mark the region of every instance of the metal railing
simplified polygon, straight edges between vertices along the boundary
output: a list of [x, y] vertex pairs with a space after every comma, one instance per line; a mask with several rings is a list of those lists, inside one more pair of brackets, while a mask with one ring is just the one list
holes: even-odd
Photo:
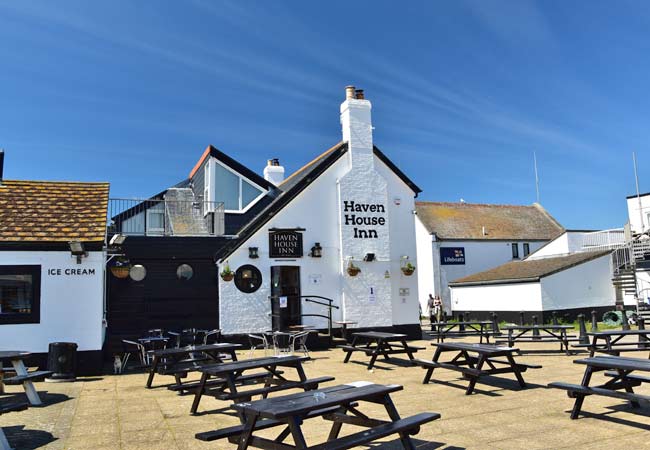
[[126, 235], [155, 236], [219, 236], [225, 233], [224, 213], [224, 204], [220, 202], [214, 202], [187, 200], [111, 198], [108, 203], [108, 233], [120, 233]]
[[626, 245], [625, 233], [623, 228], [616, 229], [611, 229], [582, 234], [582, 240], [581, 247], [582, 251], [597, 251], [615, 249], [623, 247]]

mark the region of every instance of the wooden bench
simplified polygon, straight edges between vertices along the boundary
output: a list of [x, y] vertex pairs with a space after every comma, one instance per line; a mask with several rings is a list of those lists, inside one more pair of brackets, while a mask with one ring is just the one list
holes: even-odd
[[[244, 385], [248, 383], [253, 384], [269, 376], [268, 372], [243, 375], [237, 378], [237, 382]], [[198, 379], [197, 381], [184, 383], [179, 385], [175, 384], [167, 387], [168, 390], [184, 393], [184, 391], [192, 391], [200, 386], [200, 382]], [[210, 387], [221, 386], [227, 381], [222, 378], [216, 378], [206, 382], [205, 386]], [[284, 371], [276, 371], [277, 375], [281, 375]]]
[[[346, 436], [333, 441], [314, 446], [309, 448], [316, 450], [343, 450], [357, 447], [394, 434], [407, 433], [411, 435], [417, 434], [421, 425], [438, 419], [442, 416], [437, 413], [423, 412], [412, 416], [387, 423]], [[233, 442], [232, 438], [228, 438], [230, 442]]]
[[25, 375], [17, 375], [4, 379], [4, 383], [8, 385], [18, 385], [28, 381], [42, 381], [53, 373], [52, 371], [34, 371], [29, 373]]
[[[212, 441], [239, 435], [244, 431], [244, 424], [211, 431], [196, 433], [195, 437], [200, 440], [205, 441]], [[271, 428], [282, 425], [283, 422], [273, 419], [265, 419], [257, 422], [255, 426], [255, 431]], [[333, 413], [339, 410], [338, 406], [310, 412], [303, 419], [308, 419], [330, 413]], [[354, 403], [349, 406], [354, 407], [359, 404]]]
[[597, 395], [610, 397], [619, 399], [635, 401], [645, 401], [650, 402], [650, 396], [646, 395], [625, 392], [621, 392], [599, 387], [591, 387], [561, 382], [553, 382], [548, 384], [548, 387], [566, 390], [570, 398], [576, 398], [577, 394], [585, 396], [592, 395]]
[[[230, 400], [235, 402], [246, 401], [250, 401], [253, 396], [261, 395], [265, 398], [270, 393], [293, 389], [301, 388], [305, 390], [310, 390], [317, 389], [319, 384], [335, 380], [335, 377], [331, 376], [324, 376], [307, 380], [301, 381], [291, 381], [255, 389], [243, 391], [239, 391], [235, 393], [225, 392], [220, 392], [212, 395], [220, 400]], [[211, 395], [208, 390], [204, 395]]]

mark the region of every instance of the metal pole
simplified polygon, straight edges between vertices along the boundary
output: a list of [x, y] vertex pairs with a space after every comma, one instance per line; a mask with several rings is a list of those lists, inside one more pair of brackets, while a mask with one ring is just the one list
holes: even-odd
[[642, 203], [640, 195], [639, 187], [639, 183], [637, 169], [637, 164], [635, 152], [632, 153], [633, 159], [634, 170], [636, 189], [638, 204], [640, 219], [641, 220], [640, 225], [641, 229], [640, 230], [641, 234], [644, 230], [643, 217], [642, 207]]
[[535, 179], [536, 187], [536, 200], [538, 204], [540, 202], [539, 181], [537, 163], [536, 156], [536, 152], [533, 152], [534, 160]]

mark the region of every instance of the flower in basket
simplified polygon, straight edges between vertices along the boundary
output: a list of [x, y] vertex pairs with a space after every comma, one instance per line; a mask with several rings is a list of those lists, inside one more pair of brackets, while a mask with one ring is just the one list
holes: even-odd
[[352, 276], [356, 276], [357, 275], [361, 272], [361, 270], [358, 266], [354, 265], [352, 261], [350, 261], [347, 267], [347, 271], [348, 275]]
[[234, 273], [231, 269], [228, 263], [226, 263], [223, 269], [220, 274], [223, 280], [226, 281], [231, 281], [234, 277]]
[[401, 269], [404, 275], [409, 276], [411, 276], [414, 272], [416, 268], [414, 265], [409, 262], [405, 264], [407, 265], [402, 266]]

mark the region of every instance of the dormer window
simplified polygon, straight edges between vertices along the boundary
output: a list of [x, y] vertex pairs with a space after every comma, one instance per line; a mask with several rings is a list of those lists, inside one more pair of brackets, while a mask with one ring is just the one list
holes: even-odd
[[223, 202], [224, 206], [226, 212], [237, 213], [242, 213], [249, 209], [258, 200], [267, 192], [261, 187], [224, 165], [219, 161], [213, 158], [206, 163], [204, 182], [205, 199], [212, 202]]

